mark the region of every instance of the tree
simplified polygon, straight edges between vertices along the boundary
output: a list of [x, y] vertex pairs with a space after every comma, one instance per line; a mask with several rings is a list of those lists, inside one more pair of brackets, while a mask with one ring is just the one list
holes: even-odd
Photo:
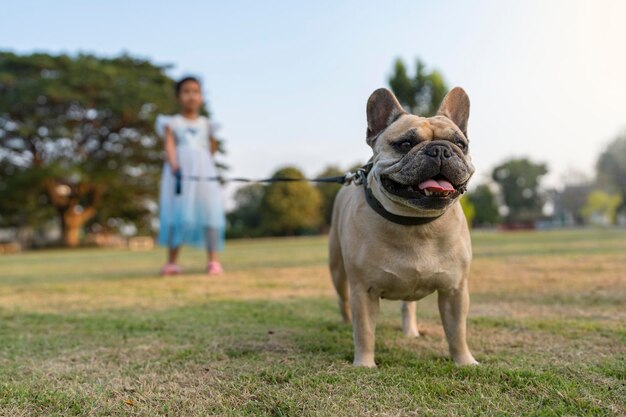
[[[336, 195], [343, 185], [335, 183], [318, 183], [316, 187], [319, 191], [322, 198], [322, 209], [323, 225], [326, 230], [330, 227], [333, 207], [334, 202]], [[335, 166], [329, 166], [319, 174], [319, 177], [329, 177], [340, 176], [345, 173]]]
[[622, 135], [609, 144], [607, 148], [600, 156], [596, 166], [598, 174], [598, 179], [601, 184], [606, 184], [615, 189], [621, 195], [621, 202], [616, 209], [618, 213], [626, 210], [626, 131]]
[[473, 191], [468, 194], [468, 198], [475, 208], [475, 216], [473, 220], [473, 225], [477, 227], [493, 226], [500, 221], [498, 206], [495, 196], [487, 184], [481, 184]]
[[[271, 235], [295, 235], [313, 232], [320, 226], [322, 219], [321, 214], [322, 198], [318, 189], [305, 182], [275, 182], [268, 185], [264, 194], [261, 205], [262, 217], [262, 230]], [[295, 167], [286, 167], [276, 171], [273, 177], [304, 178], [303, 174]]]
[[506, 218], [507, 223], [512, 224], [521, 224], [528, 225], [532, 224], [542, 216], [543, 198], [539, 191], [539, 185], [541, 177], [548, 173], [546, 165], [541, 163], [535, 163], [526, 158], [520, 159], [512, 159], [494, 168], [492, 175], [493, 180], [499, 184], [503, 199], [508, 211]]
[[430, 117], [436, 114], [440, 104], [447, 93], [448, 89], [442, 75], [439, 71], [435, 70], [428, 72], [425, 69], [425, 64], [419, 59], [416, 60], [416, 70], [413, 76], [408, 75], [406, 66], [401, 59], [397, 59], [394, 65], [393, 72], [389, 79], [389, 84], [392, 90], [401, 104], [411, 113], [426, 117]]
[[582, 209], [582, 214], [590, 224], [595, 219], [602, 219], [599, 221], [607, 221], [612, 224], [616, 224], [616, 219], [617, 209], [622, 202], [622, 197], [618, 194], [611, 195], [601, 190], [597, 190], [590, 193], [587, 198], [587, 202]]
[[162, 147], [153, 132], [154, 119], [157, 113], [173, 113], [177, 108], [173, 90], [173, 81], [165, 73], [167, 67], [153, 65], [148, 61], [123, 55], [115, 58], [99, 58], [92, 55], [60, 55], [36, 54], [22, 56], [0, 51], [0, 187], [3, 197], [0, 202], [1, 223], [22, 226], [39, 224], [56, 211], [62, 227], [64, 243], [71, 246], [78, 245], [80, 232], [87, 221], [94, 220], [106, 226], [106, 219], [112, 217], [134, 222], [146, 228], [150, 219], [149, 202], [154, 200], [162, 159]]
[[227, 217], [229, 225], [228, 232], [230, 237], [253, 237], [261, 235], [261, 206], [266, 187], [260, 184], [250, 184], [240, 188], [235, 192], [234, 197], [235, 209], [228, 213]]

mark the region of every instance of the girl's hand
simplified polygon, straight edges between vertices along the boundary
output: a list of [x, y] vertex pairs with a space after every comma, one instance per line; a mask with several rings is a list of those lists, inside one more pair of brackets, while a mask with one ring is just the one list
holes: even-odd
[[165, 128], [165, 148], [167, 160], [173, 173], [176, 173], [180, 168], [177, 161], [176, 148], [175, 140], [171, 129], [168, 125]]

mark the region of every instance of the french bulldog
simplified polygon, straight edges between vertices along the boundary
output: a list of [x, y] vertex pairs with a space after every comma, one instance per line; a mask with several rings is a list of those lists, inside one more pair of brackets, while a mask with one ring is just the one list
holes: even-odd
[[459, 201], [474, 170], [469, 153], [467, 130], [470, 105], [469, 98], [462, 88], [456, 87], [447, 94], [435, 116], [427, 118], [407, 113], [388, 89], [379, 89], [373, 92], [367, 103], [367, 144], [374, 150], [369, 170], [361, 185], [345, 185], [338, 194], [334, 203], [329, 243], [329, 264], [334, 286], [338, 295], [340, 311], [345, 322], [352, 322], [354, 343], [354, 366], [375, 367], [375, 328], [380, 299], [402, 300], [402, 328], [405, 336], [418, 337], [415, 301], [437, 291], [439, 311], [452, 358], [457, 365], [478, 365], [466, 344], [466, 321], [469, 305], [468, 281], [472, 252], [468, 226]]

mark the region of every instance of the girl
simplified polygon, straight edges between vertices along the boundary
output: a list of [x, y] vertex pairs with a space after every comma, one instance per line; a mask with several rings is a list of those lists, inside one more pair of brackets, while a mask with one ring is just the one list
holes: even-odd
[[[158, 116], [157, 121], [157, 132], [164, 136], [166, 156], [160, 187], [160, 219], [159, 244], [168, 247], [167, 262], [160, 271], [163, 276], [182, 273], [182, 268], [176, 264], [181, 244], [187, 244], [206, 248], [208, 255], [207, 272], [212, 275], [224, 272], [216, 254], [223, 249], [224, 239], [225, 217], [222, 202], [220, 185], [218, 181], [204, 179], [218, 176], [213, 157], [217, 149], [217, 143], [212, 134], [209, 120], [198, 113], [204, 104], [199, 80], [193, 77], [186, 77], [177, 82], [175, 88], [176, 96], [181, 109], [179, 114], [170, 117]], [[177, 188], [177, 175], [181, 178]]]

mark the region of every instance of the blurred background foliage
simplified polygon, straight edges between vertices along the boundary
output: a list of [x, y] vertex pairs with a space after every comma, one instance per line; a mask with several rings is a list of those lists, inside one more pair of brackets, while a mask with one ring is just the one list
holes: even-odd
[[77, 56], [38, 54], [20, 56], [10, 53], [0, 53], [0, 159], [1, 187], [3, 196], [0, 200], [1, 223], [38, 227], [52, 215], [58, 216], [66, 245], [78, 245], [79, 231], [88, 222], [93, 222], [104, 228], [116, 225], [115, 219], [131, 223], [142, 232], [148, 229], [150, 221], [150, 201], [154, 199], [160, 167], [162, 147], [153, 132], [154, 119], [157, 113], [172, 113], [176, 111], [173, 80], [165, 74], [166, 67], [159, 67], [145, 60], [124, 56], [109, 59], [86, 55]]
[[[86, 233], [138, 235], [153, 234], [156, 225], [158, 182], [163, 160], [162, 144], [153, 131], [156, 114], [172, 114], [178, 110], [174, 94], [174, 81], [168, 74], [169, 67], [126, 55], [108, 58], [85, 54], [69, 55], [32, 54], [28, 55], [0, 52], [0, 242], [3, 238], [2, 230], [11, 230], [27, 246], [36, 243], [35, 236], [46, 236], [46, 231], [55, 228], [60, 232], [57, 240], [68, 246], [77, 246]], [[596, 179], [568, 179], [560, 189], [544, 187], [541, 181], [549, 169], [544, 163], [521, 157], [509, 158], [494, 168], [490, 177], [473, 179], [473, 189], [460, 200], [469, 224], [474, 227], [530, 228], [540, 226], [566, 226], [589, 224], [614, 224], [626, 215], [626, 137], [625, 133], [613, 141], [598, 158]], [[232, 201], [234, 207], [227, 215], [229, 237], [251, 237], [323, 233], [329, 230], [334, 198], [341, 185], [299, 182], [243, 186], [234, 193]], [[391, 67], [389, 85], [407, 111], [423, 116], [433, 116], [449, 88], [441, 72], [428, 69], [423, 61], [416, 59], [412, 70], [399, 58]], [[337, 176], [357, 168], [361, 163], [349, 167], [327, 166], [317, 176]], [[277, 170], [273, 175], [300, 178], [305, 175], [296, 167], [289, 166]], [[219, 150], [224, 154], [224, 142], [219, 140]]]

